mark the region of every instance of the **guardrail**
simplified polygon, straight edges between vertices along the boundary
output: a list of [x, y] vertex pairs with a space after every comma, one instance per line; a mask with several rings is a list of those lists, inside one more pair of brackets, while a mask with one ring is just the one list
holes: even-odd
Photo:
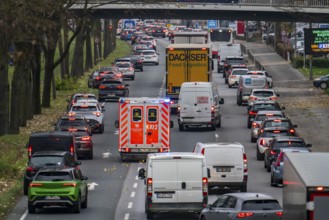
[[[90, 4], [146, 4], [153, 4], [151, 5], [158, 4], [178, 3], [199, 4], [220, 4], [243, 5], [267, 6], [280, 7], [305, 7], [324, 8], [329, 8], [329, 0], [169, 0], [163, 1], [159, 0], [150, 2], [152, 1], [146, 0], [148, 1], [138, 0], [140, 1], [132, 0], [123, 0], [119, 1], [111, 0], [88, 0], [89, 5]], [[81, 4], [85, 3], [86, 0], [77, 0], [76, 3]]]

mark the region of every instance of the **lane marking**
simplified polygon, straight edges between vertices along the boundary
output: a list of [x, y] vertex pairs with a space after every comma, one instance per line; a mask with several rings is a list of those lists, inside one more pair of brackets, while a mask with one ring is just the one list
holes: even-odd
[[138, 183], [134, 183], [133, 188], [137, 188]]
[[28, 212], [27, 208], [24, 213], [20, 219], [20, 220], [24, 220], [26, 217], [28, 213]]
[[138, 175], [136, 175], [135, 180], [139, 180]]
[[110, 152], [106, 152], [102, 154], [102, 158], [109, 158], [111, 154]]
[[135, 197], [135, 192], [133, 192], [135, 191], [131, 192], [131, 196], [132, 198]]
[[140, 167], [138, 167], [137, 170], [137, 172], [142, 168]]
[[128, 209], [131, 209], [133, 204], [134, 203], [130, 202], [128, 204]]
[[124, 217], [124, 220], [129, 220], [129, 215], [131, 214], [127, 213], [126, 213]]

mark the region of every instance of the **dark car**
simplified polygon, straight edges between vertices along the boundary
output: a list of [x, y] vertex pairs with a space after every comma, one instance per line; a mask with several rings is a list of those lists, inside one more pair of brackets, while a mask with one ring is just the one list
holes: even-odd
[[88, 88], [95, 88], [95, 81], [98, 80], [99, 80], [99, 72], [100, 71], [96, 70], [94, 71], [90, 74], [90, 75], [88, 79]]
[[271, 178], [270, 180], [271, 186], [275, 186], [279, 185], [283, 183], [283, 172], [284, 162], [283, 157], [284, 159], [284, 153], [287, 152], [306, 153], [310, 152], [309, 148], [301, 147], [303, 148], [296, 147], [292, 147], [294, 148], [284, 148], [280, 149], [280, 152], [277, 157], [271, 165]]
[[107, 81], [103, 81], [99, 88], [98, 100], [100, 101], [111, 100], [117, 100], [121, 97], [128, 97], [129, 95], [129, 90], [128, 88], [129, 84], [127, 84], [122, 80], [105, 80]]
[[166, 28], [164, 27], [157, 27], [153, 29], [152, 32], [152, 36], [155, 37], [160, 37], [165, 38], [166, 36]]
[[285, 107], [281, 107], [278, 102], [274, 101], [255, 101], [253, 105], [249, 108], [248, 106], [248, 116], [247, 127], [250, 128], [251, 128], [252, 123], [252, 119], [254, 119], [258, 112], [259, 111], [263, 111], [267, 110], [272, 111], [280, 111], [285, 110]]
[[281, 149], [286, 148], [296, 148], [294, 147], [301, 148], [309, 148], [313, 145], [309, 144], [306, 144], [303, 138], [299, 137], [285, 136], [281, 136], [275, 138], [270, 142], [268, 147], [265, 151], [264, 164], [264, 166], [267, 170], [267, 172], [270, 172], [272, 162], [275, 161]]
[[291, 120], [289, 118], [273, 117], [269, 117], [265, 119], [260, 126], [259, 129], [258, 133], [261, 133], [263, 129], [268, 128], [278, 128], [276, 127], [286, 128], [288, 129], [290, 133], [294, 133], [297, 134], [295, 128], [297, 128], [297, 125], [292, 124]]
[[70, 131], [78, 130], [83, 130], [91, 134], [91, 129], [89, 125], [87, 120], [83, 116], [79, 115], [75, 115], [69, 116], [64, 115], [63, 117], [62, 115], [54, 125], [55, 127], [55, 131], [69, 131], [71, 130], [69, 129], [74, 129]]
[[100, 71], [98, 77], [97, 76], [94, 82], [93, 88], [98, 88], [99, 86], [102, 82], [103, 81], [109, 79], [120, 79], [122, 78], [122, 74], [119, 72], [107, 70], [105, 71]]
[[328, 88], [329, 84], [329, 73], [328, 75], [322, 76], [314, 80], [313, 83], [314, 87], [321, 87], [319, 88], [324, 89]]
[[213, 203], [206, 206], [202, 211], [199, 218], [200, 220], [204, 220], [239, 219], [256, 219], [277, 220], [281, 220], [283, 214], [282, 209], [279, 203], [275, 198], [270, 195], [262, 193], [255, 192], [251, 193], [230, 193], [222, 195]]
[[244, 57], [240, 56], [227, 56], [225, 59], [224, 63], [223, 78], [226, 78], [226, 76], [229, 70], [232, 65], [239, 66], [239, 68], [246, 67], [247, 67], [246, 61], [245, 61]]
[[134, 66], [135, 70], [137, 69], [141, 71], [143, 71], [143, 62], [142, 58], [138, 55], [130, 55], [129, 57], [131, 60], [131, 62]]
[[68, 98], [67, 100], [68, 104], [67, 107], [67, 111], [70, 111], [71, 107], [80, 99], [93, 99], [97, 100], [97, 98], [95, 94], [89, 93], [74, 93], [69, 100]]
[[37, 172], [39, 170], [43, 168], [67, 167], [78, 167], [82, 163], [75, 160], [74, 156], [70, 153], [66, 151], [40, 151], [34, 153], [29, 160], [25, 171], [24, 178], [23, 187], [24, 195], [27, 195], [28, 191], [28, 187], [33, 178]]
[[91, 135], [88, 132], [84, 131], [78, 131], [80, 130], [74, 131], [74, 133], [76, 138], [77, 152], [78, 157], [86, 157], [89, 159], [93, 159], [93, 144]]
[[133, 35], [136, 31], [135, 29], [125, 29], [121, 31], [120, 38], [121, 40], [125, 40], [126, 41], [131, 40], [131, 39]]

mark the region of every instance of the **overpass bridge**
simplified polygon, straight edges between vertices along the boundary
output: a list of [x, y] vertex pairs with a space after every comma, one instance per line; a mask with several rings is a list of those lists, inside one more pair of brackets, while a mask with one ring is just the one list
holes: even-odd
[[[163, 19], [167, 18], [174, 19], [195, 19], [206, 20], [211, 19], [222, 20], [226, 20], [281, 21], [323, 23], [329, 23], [329, 0], [233, 0], [227, 4], [225, 0], [178, 0], [174, 1], [170, 0], [140, 0], [136, 1], [132, 0], [124, 0], [120, 1], [114, 0], [88, 0], [87, 9], [91, 12], [94, 17], [101, 18], [115, 19], [126, 18], [156, 18]], [[74, 5], [70, 8], [80, 14], [84, 9], [86, 0], [78, 0]]]

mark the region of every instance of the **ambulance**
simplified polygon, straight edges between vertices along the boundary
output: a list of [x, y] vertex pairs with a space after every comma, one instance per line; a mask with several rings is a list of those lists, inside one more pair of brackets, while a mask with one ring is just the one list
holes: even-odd
[[133, 159], [142, 160], [146, 159], [148, 153], [170, 152], [170, 130], [173, 126], [173, 122], [170, 119], [170, 99], [162, 98], [155, 98], [143, 97], [135, 98], [129, 97], [119, 98], [119, 119], [115, 123], [116, 128], [119, 128], [119, 144], [118, 148], [122, 161], [125, 161], [129, 159]]

